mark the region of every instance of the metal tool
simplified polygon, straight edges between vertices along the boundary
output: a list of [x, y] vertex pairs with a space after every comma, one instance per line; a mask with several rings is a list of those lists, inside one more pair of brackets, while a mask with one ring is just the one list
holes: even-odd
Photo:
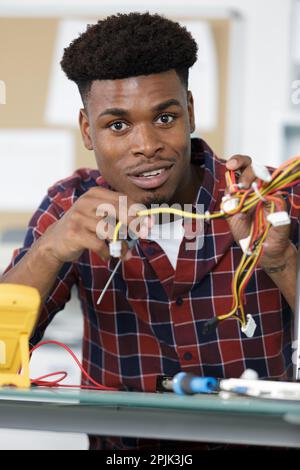
[[98, 305], [99, 305], [102, 299], [110, 284], [114, 276], [122, 261], [122, 259], [120, 258], [111, 274], [105, 286], [98, 299], [97, 304]]
[[[120, 258], [117, 263], [110, 276], [105, 286], [98, 299], [97, 304], [98, 305], [99, 305], [112, 280], [120, 265], [122, 261], [122, 259]], [[129, 249], [132, 249], [136, 243], [138, 239], [132, 235], [132, 239], [130, 240], [126, 240], [128, 245]]]

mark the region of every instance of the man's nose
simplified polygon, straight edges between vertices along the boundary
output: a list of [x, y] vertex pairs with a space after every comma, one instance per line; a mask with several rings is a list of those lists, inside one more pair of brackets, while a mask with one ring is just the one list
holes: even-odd
[[136, 156], [144, 156], [147, 158], [151, 158], [156, 156], [159, 152], [163, 150], [163, 144], [159, 136], [159, 134], [151, 125], [143, 124], [138, 127], [133, 135], [132, 149], [132, 153]]

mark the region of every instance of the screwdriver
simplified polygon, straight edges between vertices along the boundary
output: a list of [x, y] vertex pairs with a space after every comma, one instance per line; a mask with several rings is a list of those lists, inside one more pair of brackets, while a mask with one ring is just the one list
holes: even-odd
[[[98, 305], [99, 305], [112, 280], [120, 265], [122, 261], [122, 259], [120, 258], [117, 263], [111, 274], [98, 299], [97, 304]], [[127, 242], [129, 249], [132, 249], [136, 243], [138, 239], [135, 237], [130, 240], [127, 240]]]

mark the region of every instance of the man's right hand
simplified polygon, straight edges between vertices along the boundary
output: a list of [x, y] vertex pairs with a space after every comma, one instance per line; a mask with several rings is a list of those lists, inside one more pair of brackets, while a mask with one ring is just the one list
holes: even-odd
[[[101, 256], [104, 260], [108, 260], [110, 256], [108, 247], [105, 238], [112, 238], [113, 230], [114, 227], [111, 226], [108, 237], [106, 232], [99, 233], [99, 222], [105, 217], [110, 217], [115, 220], [120, 221], [127, 225], [136, 217], [132, 216], [128, 217], [127, 211], [120, 210], [119, 198], [124, 195], [104, 188], [94, 187], [81, 196], [61, 219], [51, 225], [44, 234], [40, 242], [47, 251], [48, 255], [52, 256], [58, 262], [63, 263], [73, 261], [79, 257], [85, 249], [92, 250]], [[128, 248], [126, 243], [123, 243], [122, 257], [126, 255]], [[128, 210], [133, 203], [126, 199]], [[138, 211], [138, 205], [134, 205], [136, 206]]]

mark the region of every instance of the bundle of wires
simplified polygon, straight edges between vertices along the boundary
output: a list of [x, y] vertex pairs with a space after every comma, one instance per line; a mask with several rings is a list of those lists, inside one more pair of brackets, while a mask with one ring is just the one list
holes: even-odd
[[[242, 184], [236, 182], [236, 176], [234, 171], [227, 171], [225, 176], [229, 193], [223, 197], [220, 211], [211, 214], [207, 212], [204, 214], [192, 213], [172, 208], [158, 208], [139, 211], [137, 215], [141, 217], [159, 214], [171, 214], [194, 219], [213, 219], [233, 216], [239, 213], [253, 212], [251, 228], [249, 236], [240, 242], [244, 252], [239, 265], [232, 280], [232, 307], [228, 313], [219, 315], [207, 321], [204, 326], [203, 333], [207, 333], [221, 321], [230, 318], [235, 318], [240, 322], [243, 332], [251, 337], [251, 326], [247, 333], [247, 328], [252, 316], [245, 316], [244, 305], [244, 295], [246, 287], [263, 253], [264, 242], [272, 225], [282, 225], [290, 223], [289, 215], [285, 210], [284, 196], [289, 198], [291, 203], [296, 209], [300, 209], [300, 207], [293, 204], [287, 189], [300, 183], [300, 155], [286, 161], [270, 174], [265, 167], [259, 167], [265, 171], [257, 172], [257, 165], [255, 173], [258, 179], [254, 181], [249, 189], [245, 189]], [[114, 230], [113, 242], [117, 241], [121, 225], [120, 221]], [[274, 223], [271, 215], [276, 213], [281, 216]]]
[[[241, 184], [236, 182], [236, 174], [232, 171], [227, 171], [225, 176], [229, 193], [223, 197], [220, 211], [211, 214], [207, 212], [204, 214], [192, 213], [172, 208], [159, 208], [143, 210], [137, 213], [138, 218], [158, 214], [171, 214], [194, 219], [213, 219], [233, 216], [239, 213], [253, 212], [250, 233], [247, 239], [239, 240], [244, 252], [239, 265], [234, 275], [231, 286], [233, 299], [231, 308], [229, 312], [215, 317], [207, 321], [204, 327], [204, 333], [216, 327], [219, 322], [228, 318], [235, 318], [240, 322], [242, 330], [247, 336], [252, 336], [254, 328], [250, 320], [246, 320], [244, 308], [244, 296], [246, 287], [263, 253], [264, 242], [272, 225], [272, 215], [281, 215], [277, 221], [276, 226], [290, 223], [289, 217], [286, 211], [283, 196], [288, 197], [293, 207], [300, 210], [300, 206], [295, 206], [287, 189], [300, 183], [300, 155], [285, 162], [271, 174], [263, 166], [264, 172], [256, 172], [257, 179], [249, 189], [245, 189]], [[65, 348], [72, 356], [84, 376], [94, 385], [70, 385], [61, 383], [67, 375], [66, 371], [61, 371], [45, 375], [31, 380], [31, 384], [50, 387], [84, 388], [98, 390], [116, 391], [117, 389], [104, 386], [92, 379], [83, 368], [73, 352], [65, 345], [56, 341], [44, 341], [32, 348], [31, 353], [44, 344], [53, 344]], [[113, 243], [118, 242], [119, 234], [122, 225], [119, 221], [114, 232]], [[46, 380], [55, 375], [61, 376], [53, 381]]]

